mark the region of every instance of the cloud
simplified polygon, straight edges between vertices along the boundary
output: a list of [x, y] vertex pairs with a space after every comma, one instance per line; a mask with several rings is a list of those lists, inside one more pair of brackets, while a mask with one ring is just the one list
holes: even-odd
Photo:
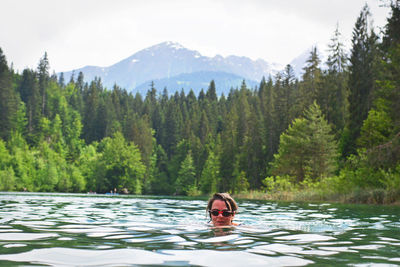
[[[9, 62], [14, 62], [15, 67], [20, 70], [26, 67], [34, 68], [46, 50], [48, 53], [51, 67], [57, 71], [64, 71], [89, 65], [108, 66], [144, 48], [167, 40], [179, 42], [190, 49], [194, 49], [207, 56], [218, 54], [225, 56], [232, 54], [250, 57], [254, 59], [260, 58], [285, 64], [289, 63], [292, 59], [316, 43], [327, 43], [332, 35], [338, 22], [345, 41], [349, 43], [354, 22], [364, 4], [364, 0], [338, 0], [334, 1], [322, 0], [295, 1], [291, 0], [253, 0], [249, 1], [233, 0], [165, 0], [83, 0], [2, 0], [2, 16], [0, 16], [0, 46], [6, 55]], [[389, 9], [379, 8], [380, 0], [368, 0], [376, 25], [383, 25]]]

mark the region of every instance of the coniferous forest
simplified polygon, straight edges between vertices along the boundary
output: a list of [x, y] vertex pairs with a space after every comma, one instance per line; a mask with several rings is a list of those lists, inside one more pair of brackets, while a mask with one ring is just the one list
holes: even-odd
[[248, 88], [244, 80], [240, 88], [233, 88], [228, 95], [217, 96], [214, 80], [196, 96], [192, 90], [186, 95], [183, 91], [170, 95], [167, 88], [156, 88], [150, 83], [147, 95], [133, 94], [115, 84], [113, 88], [104, 88], [99, 78], [86, 84], [82, 73], [73, 76], [70, 81], [49, 72], [50, 66], [47, 53], [40, 60], [37, 69], [26, 69], [17, 74], [9, 64], [0, 48], [0, 191], [91, 192], [104, 193], [113, 190], [135, 194], [178, 195], [206, 195], [218, 191], [249, 195], [254, 194], [275, 196], [282, 199], [290, 192], [316, 199], [340, 200], [347, 196], [346, 201], [384, 203], [400, 201], [400, 1], [392, 1], [386, 26], [379, 32], [371, 27], [371, 18], [367, 5], [362, 9], [354, 25], [350, 52], [345, 51], [338, 28], [332, 35], [327, 62], [321, 62], [316, 48], [311, 51], [300, 79], [296, 78], [290, 65], [273, 77], [264, 77], [257, 88]]

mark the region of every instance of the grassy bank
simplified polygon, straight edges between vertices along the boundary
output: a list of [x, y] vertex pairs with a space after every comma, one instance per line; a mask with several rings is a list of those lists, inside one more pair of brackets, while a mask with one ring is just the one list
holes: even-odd
[[345, 193], [324, 192], [319, 190], [307, 189], [288, 191], [265, 192], [261, 191], [251, 191], [234, 194], [235, 199], [255, 199], [260, 200], [283, 201], [317, 202], [353, 203], [364, 204], [383, 204], [400, 205], [400, 188], [396, 190], [372, 189], [359, 189], [349, 190]]

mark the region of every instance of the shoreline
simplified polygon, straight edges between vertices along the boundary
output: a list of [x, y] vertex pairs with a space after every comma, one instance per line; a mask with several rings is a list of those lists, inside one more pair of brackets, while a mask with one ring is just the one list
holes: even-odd
[[321, 194], [321, 192], [309, 190], [283, 191], [270, 193], [259, 191], [251, 191], [232, 194], [235, 199], [240, 199], [277, 201], [290, 202], [292, 201], [297, 202], [323, 202], [347, 204], [366, 204], [381, 205], [400, 206], [400, 197], [399, 192], [388, 191], [381, 189], [370, 189], [366, 190], [354, 190], [341, 194], [337, 193], [325, 194]]

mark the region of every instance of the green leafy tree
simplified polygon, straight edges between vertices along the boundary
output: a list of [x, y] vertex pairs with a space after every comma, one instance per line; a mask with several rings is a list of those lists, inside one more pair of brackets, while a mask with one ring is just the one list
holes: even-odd
[[[52, 192], [56, 191], [56, 186], [60, 181], [60, 177], [65, 177], [65, 170], [66, 164], [62, 157], [51, 148], [49, 144], [44, 140], [39, 143], [39, 152], [36, 159], [37, 169], [37, 175], [33, 182], [34, 188], [35, 191]], [[65, 189], [64, 186], [60, 188]]]
[[96, 192], [97, 188], [97, 182], [96, 171], [100, 162], [102, 154], [97, 151], [98, 143], [94, 142], [93, 143], [83, 147], [80, 153], [79, 158], [77, 161], [77, 165], [83, 177], [85, 177], [86, 187], [87, 191]]
[[393, 131], [393, 123], [390, 117], [387, 112], [386, 113], [384, 109], [380, 108], [378, 110], [374, 109], [371, 109], [367, 118], [364, 122], [362, 127], [360, 136], [357, 142], [359, 146], [365, 148], [370, 149], [381, 144], [383, 144], [389, 141]]
[[13, 168], [16, 180], [16, 190], [19, 191], [27, 190], [30, 191], [34, 190], [33, 182], [37, 177], [37, 158], [38, 152], [35, 148], [30, 149], [26, 141], [23, 137], [21, 133], [17, 131], [12, 133], [11, 137], [7, 144], [9, 148], [11, 157], [12, 157], [11, 164]]
[[130, 192], [136, 194], [140, 194], [142, 190], [143, 179], [145, 174], [145, 166], [141, 160], [141, 155], [139, 149], [133, 142], [127, 143], [121, 133], [115, 133], [113, 138], [104, 138], [99, 145], [101, 154], [98, 160], [95, 172], [94, 174], [96, 178], [96, 192], [107, 192], [114, 189], [121, 190], [125, 187]]
[[5, 142], [1, 139], [0, 140], [0, 190], [3, 191], [11, 191], [15, 190], [15, 177], [13, 169], [11, 165], [12, 158], [6, 146]]

